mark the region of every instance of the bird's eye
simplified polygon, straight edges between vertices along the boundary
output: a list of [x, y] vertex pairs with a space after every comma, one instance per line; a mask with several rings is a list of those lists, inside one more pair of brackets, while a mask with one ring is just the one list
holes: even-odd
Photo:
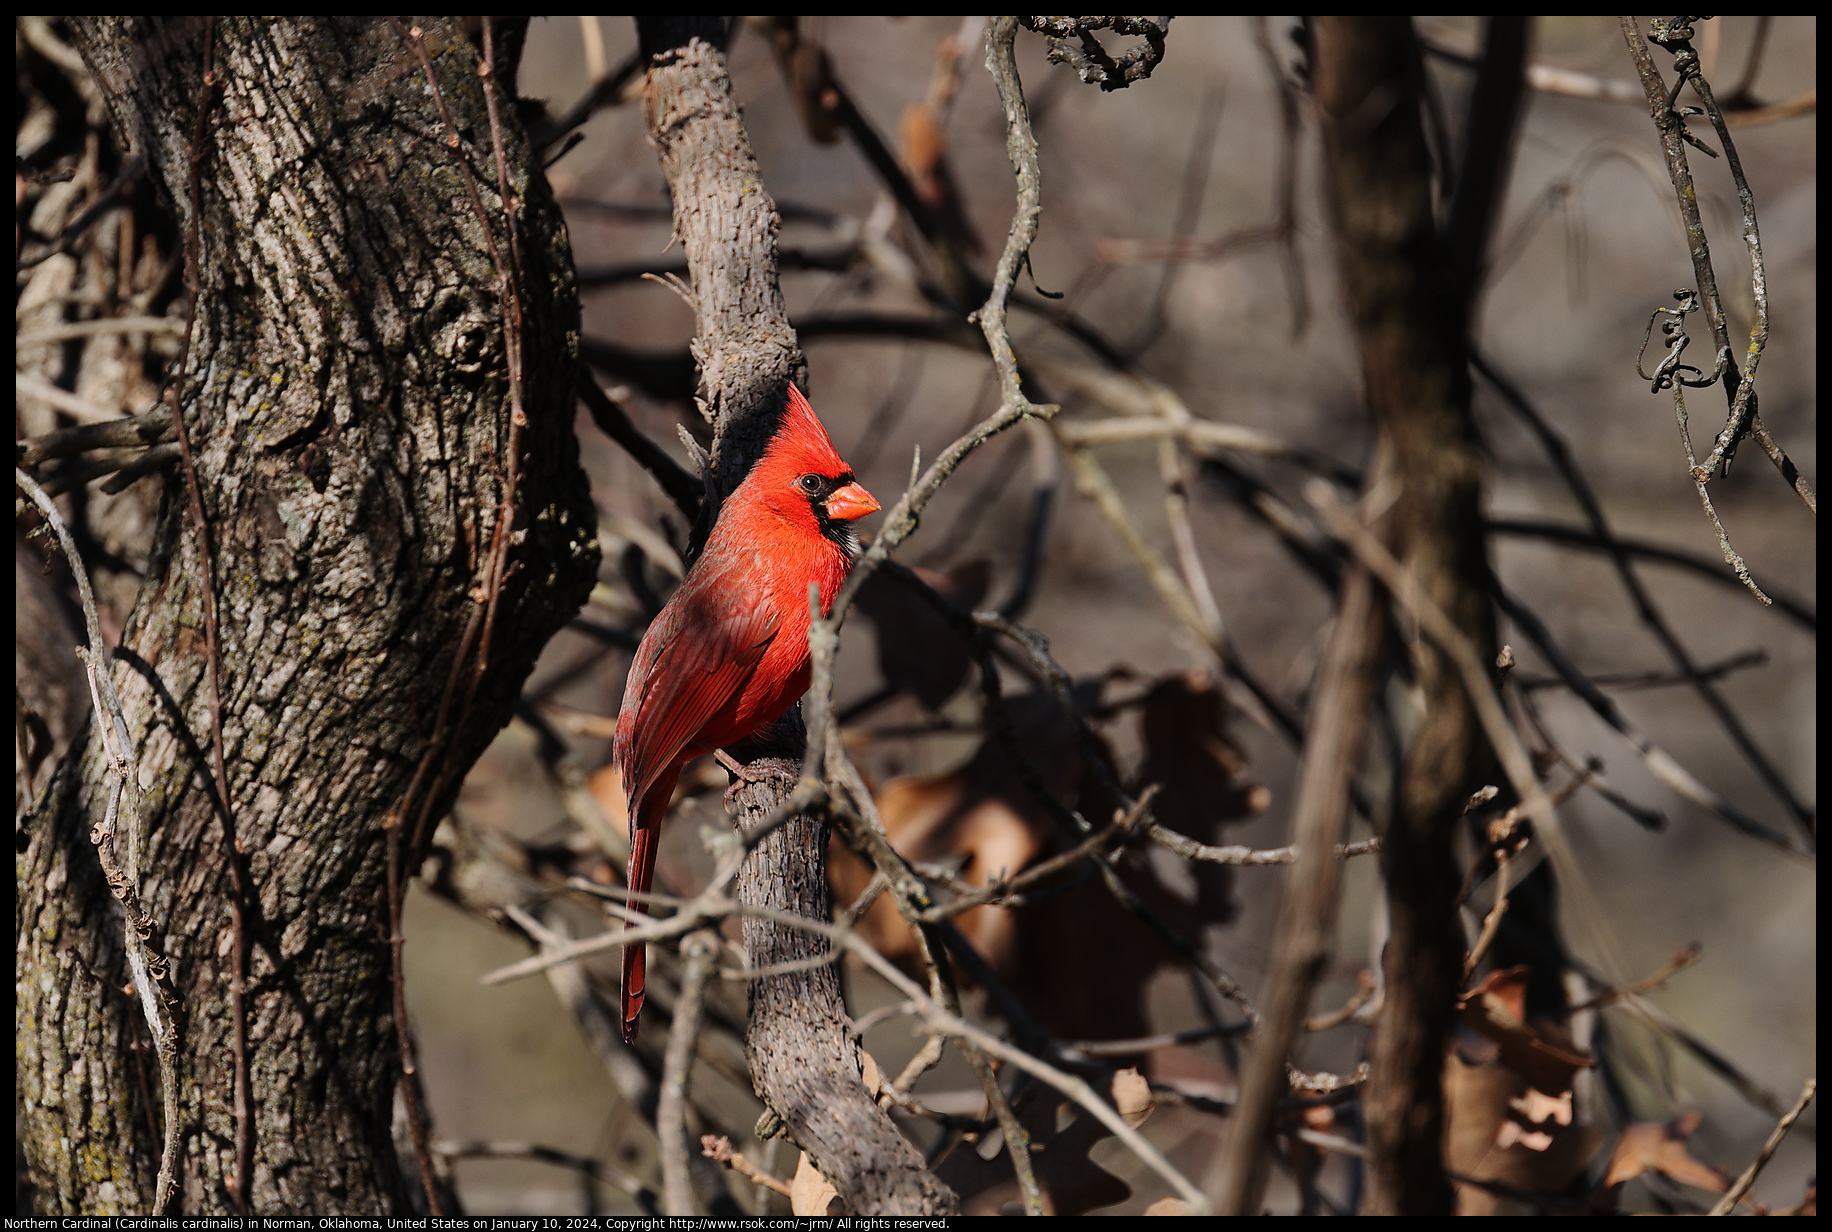
[[799, 480], [799, 485], [804, 492], [811, 496], [817, 496], [821, 494], [824, 486], [822, 478], [814, 474], [803, 474]]

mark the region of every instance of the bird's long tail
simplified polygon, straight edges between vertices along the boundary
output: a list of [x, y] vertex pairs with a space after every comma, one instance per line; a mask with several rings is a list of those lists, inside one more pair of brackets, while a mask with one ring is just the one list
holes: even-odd
[[[646, 945], [641, 942], [623, 947], [623, 1038], [626, 1043], [632, 1043], [637, 1036], [639, 1015], [644, 1001], [646, 966]], [[632, 826], [629, 888], [634, 893], [641, 894], [649, 891], [652, 880], [657, 828], [653, 825], [639, 829]], [[640, 912], [646, 910], [641, 902], [634, 900], [629, 904], [632, 910]]]
[[[631, 854], [628, 869], [628, 887], [635, 896], [646, 895], [652, 885], [661, 820], [672, 796], [678, 771], [658, 779], [630, 811]], [[638, 943], [623, 947], [622, 1033], [625, 1043], [633, 1043], [637, 1036], [639, 1016], [644, 1000], [646, 969], [646, 944]], [[638, 896], [628, 904], [633, 911], [647, 914], [646, 902]]]

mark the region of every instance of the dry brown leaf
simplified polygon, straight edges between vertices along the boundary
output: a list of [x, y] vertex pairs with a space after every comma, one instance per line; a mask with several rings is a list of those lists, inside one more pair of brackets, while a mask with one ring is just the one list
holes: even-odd
[[[1058, 827], [1037, 803], [999, 742], [988, 736], [972, 759], [955, 771], [929, 776], [901, 776], [886, 781], [875, 794], [882, 822], [894, 848], [907, 859], [955, 866], [960, 879], [978, 887], [1017, 873], [1045, 855], [1058, 840]], [[1086, 774], [1069, 726], [1052, 695], [1030, 694], [1011, 698], [1006, 702], [1019, 745], [1044, 775], [1044, 788], [1061, 800], [1085, 795]], [[1012, 913], [1000, 907], [980, 907], [956, 917], [956, 924], [1002, 974], [1014, 971], [1017, 953]], [[895, 959], [914, 957], [915, 940], [888, 898], [879, 898], [860, 923], [864, 938]], [[851, 902], [871, 879], [870, 867], [836, 839], [830, 851], [829, 872], [837, 902]]]
[[982, 249], [982, 243], [967, 217], [948, 161], [946, 137], [938, 125], [927, 100], [919, 100], [906, 107], [900, 121], [899, 130], [902, 160], [917, 196], [927, 204], [952, 238], [969, 253], [978, 254]]
[[1549, 1096], [1530, 1087], [1524, 1097], [1511, 1100], [1509, 1104], [1529, 1122], [1538, 1124], [1549, 1120], [1559, 1125], [1570, 1125], [1573, 1119], [1572, 1094], [1569, 1090], [1557, 1097]]
[[1519, 966], [1493, 973], [1457, 1003], [1458, 1022], [1495, 1046], [1493, 1050], [1471, 1046], [1467, 1036], [1461, 1037], [1457, 1049], [1465, 1063], [1495, 1060], [1525, 1077], [1530, 1085], [1541, 1091], [1558, 1094], [1569, 1090], [1577, 1069], [1594, 1067], [1596, 1062], [1575, 1048], [1558, 1028], [1547, 1022], [1526, 1023], [1523, 1019], [1527, 967]]
[[1111, 1099], [1122, 1120], [1129, 1126], [1136, 1129], [1151, 1115], [1154, 1105], [1152, 1093], [1148, 1082], [1137, 1068], [1126, 1068], [1115, 1073], [1110, 1088]]
[[[961, 772], [924, 778], [897, 778], [886, 782], [876, 795], [879, 811], [894, 848], [908, 860], [953, 863], [966, 856], [958, 875], [979, 887], [1000, 875], [1023, 870], [1043, 849], [1043, 839], [1031, 821], [998, 796], [971, 800]], [[1003, 907], [983, 906], [961, 914], [955, 922], [970, 942], [1001, 972], [1010, 972], [1016, 960], [1013, 914]], [[879, 896], [859, 922], [861, 937], [895, 961], [912, 961], [918, 951], [915, 937], [888, 896]], [[830, 850], [829, 875], [837, 902], [852, 902], [871, 880], [871, 867], [836, 838]]]
[[[1453, 1051], [1446, 1059], [1444, 1082], [1446, 1117], [1445, 1151], [1448, 1169], [1475, 1179], [1500, 1182], [1522, 1190], [1557, 1193], [1565, 1189], [1587, 1166], [1601, 1145], [1601, 1135], [1590, 1126], [1573, 1123], [1568, 1095], [1562, 1098], [1549, 1097], [1529, 1086], [1526, 1077], [1502, 1065], [1468, 1065]], [[1494, 1215], [1501, 1200], [1494, 1194], [1470, 1185], [1457, 1186], [1459, 1215]]]
[[862, 1081], [869, 1093], [876, 1098], [882, 1090], [884, 1083], [880, 1069], [870, 1053], [861, 1048], [862, 1066]]
[[609, 824], [619, 831], [627, 830], [629, 822], [627, 799], [622, 784], [620, 773], [615, 764], [611, 763], [603, 766], [589, 775], [586, 781], [587, 788]]
[[1648, 1171], [1657, 1171], [1675, 1181], [1715, 1193], [1723, 1193], [1728, 1187], [1728, 1179], [1721, 1171], [1690, 1156], [1686, 1143], [1703, 1119], [1699, 1112], [1689, 1111], [1680, 1116], [1661, 1123], [1636, 1123], [1625, 1129], [1612, 1155], [1602, 1188], [1607, 1189]]
[[936, 204], [932, 181], [937, 166], [945, 155], [946, 140], [925, 100], [920, 100], [909, 105], [903, 113], [899, 128], [901, 160], [919, 195], [930, 205]]
[[838, 1200], [837, 1191], [822, 1173], [813, 1164], [807, 1154], [803, 1151], [795, 1174], [790, 1183], [791, 1214], [824, 1217], [829, 1214], [830, 1204]]

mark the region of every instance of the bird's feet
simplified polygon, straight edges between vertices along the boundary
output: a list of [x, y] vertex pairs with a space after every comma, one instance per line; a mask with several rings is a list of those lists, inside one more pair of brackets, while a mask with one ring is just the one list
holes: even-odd
[[772, 780], [784, 782], [792, 785], [799, 780], [799, 771], [790, 769], [775, 761], [766, 761], [758, 765], [746, 765], [738, 762], [721, 749], [714, 749], [715, 760], [726, 769], [733, 779], [726, 792], [727, 800], [742, 787]]

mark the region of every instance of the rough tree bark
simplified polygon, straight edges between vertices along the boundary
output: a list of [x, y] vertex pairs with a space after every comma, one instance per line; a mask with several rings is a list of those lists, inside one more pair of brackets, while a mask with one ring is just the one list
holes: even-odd
[[[1326, 17], [1313, 19], [1313, 76], [1325, 145], [1327, 177], [1349, 310], [1360, 340], [1366, 401], [1399, 480], [1383, 532], [1422, 589], [1491, 660], [1496, 636], [1481, 508], [1482, 452], [1473, 420], [1466, 334], [1486, 236], [1509, 160], [1525, 47], [1524, 18], [1491, 18], [1484, 75], [1473, 100], [1460, 182], [1441, 230], [1433, 208], [1432, 166], [1420, 120], [1421, 67], [1409, 18]], [[1452, 664], [1422, 639], [1414, 651], [1425, 714], [1406, 747], [1382, 852], [1391, 930], [1383, 964], [1386, 987], [1365, 1103], [1370, 1154], [1365, 1214], [1452, 1214], [1454, 1198], [1442, 1159], [1444, 1047], [1466, 943], [1454, 903], [1460, 879], [1451, 842], [1468, 797], [1485, 780], [1492, 755]]]
[[[658, 151], [673, 195], [675, 232], [687, 252], [697, 331], [692, 351], [699, 367], [701, 408], [716, 429], [706, 473], [708, 497], [692, 543], [702, 544], [719, 501], [736, 487], [769, 438], [791, 377], [805, 382], [806, 367], [781, 296], [776, 245], [779, 220], [742, 126], [722, 52], [723, 26], [716, 18], [638, 19], [639, 38], [650, 59], [644, 106], [650, 139]], [[747, 1050], [756, 1091], [837, 1190], [847, 1210], [860, 1213], [936, 1213], [956, 1210], [955, 1196], [924, 1167], [921, 1155], [878, 1106], [863, 1085], [861, 1052], [849, 1029], [836, 971], [829, 968], [752, 982]], [[739, 881], [740, 901], [825, 921], [831, 914], [825, 873], [826, 825], [806, 816], [795, 818], [756, 849]], [[754, 968], [812, 955], [828, 947], [804, 931], [745, 920], [746, 957]], [[805, 742], [798, 723], [787, 723], [748, 750], [756, 762], [798, 772]], [[769, 814], [786, 791], [767, 779], [736, 794], [738, 824], [754, 824]]]
[[[509, 304], [459, 167], [468, 164], [504, 262], [512, 261], [477, 53], [456, 20], [425, 21], [425, 46], [461, 142], [453, 149], [417, 57], [384, 19], [221, 19], [210, 36], [219, 87], [208, 102], [194, 195], [188, 148], [198, 118], [208, 22], [88, 17], [71, 23], [124, 141], [140, 153], [186, 225], [201, 210], [195, 327], [182, 389], [214, 558], [204, 561], [180, 475], [168, 478], [150, 567], [114, 663], [137, 756], [139, 807], [121, 826], [180, 1001], [181, 1206], [188, 1213], [232, 1210], [236, 1153], [229, 870], [214, 794], [200, 579], [209, 564], [221, 623], [221, 719], [230, 795], [254, 902], [246, 1013], [254, 1140], [250, 1209], [267, 1215], [402, 1211], [408, 1206], [389, 1126], [398, 1068], [388, 938], [386, 831], [428, 749], [432, 819], [504, 721], [543, 643], [584, 601], [596, 570], [594, 519], [572, 432], [579, 311], [566, 232], [512, 112], [503, 106], [505, 154], [517, 209], [525, 421], [501, 594], [488, 644], [456, 663], [504, 505], [512, 433], [504, 324]], [[162, 1113], [137, 1007], [125, 997], [120, 919], [87, 836], [107, 795], [107, 762], [92, 724], [25, 822], [29, 844], [17, 861], [19, 1119], [29, 1174], [45, 1212], [145, 1212], [152, 1204]], [[456, 681], [449, 735], [432, 747], [449, 681]]]

